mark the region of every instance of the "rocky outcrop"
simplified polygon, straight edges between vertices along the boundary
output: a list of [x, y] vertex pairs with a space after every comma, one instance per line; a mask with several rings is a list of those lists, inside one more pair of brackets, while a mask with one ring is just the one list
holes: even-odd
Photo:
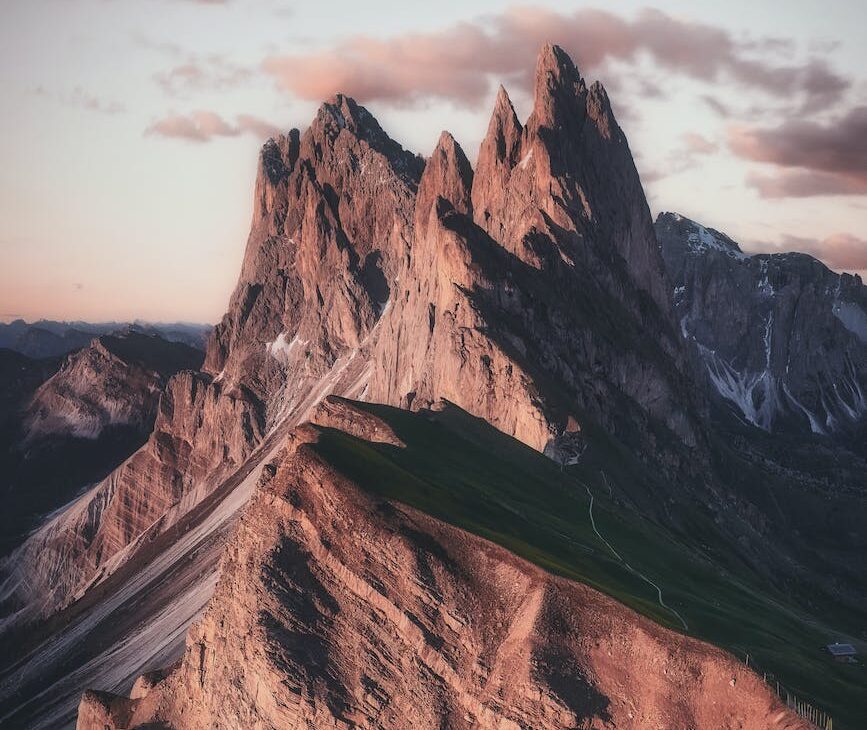
[[858, 276], [834, 273], [813, 257], [797, 253], [746, 255], [730, 237], [676, 214], [664, 213], [657, 218], [656, 228], [663, 256], [672, 282], [673, 299], [684, 338], [695, 346], [716, 394], [730, 404], [745, 421], [769, 432], [849, 436], [862, 432], [867, 412], [867, 290]]
[[105, 335], [93, 339], [89, 346], [69, 356], [59, 371], [39, 388], [28, 405], [24, 417], [25, 442], [32, 442], [41, 438], [62, 436], [97, 440], [106, 428], [128, 427], [147, 434], [152, 428], [160, 395], [168, 379], [179, 370], [196, 370], [202, 365], [203, 353], [186, 345], [168, 342], [159, 337], [130, 332], [119, 336]]
[[402, 505], [374, 498], [336, 472], [308, 443], [317, 439], [316, 428], [299, 430], [288, 452], [278, 459], [236, 529], [225, 554], [221, 579], [205, 616], [191, 629], [182, 661], [167, 674], [138, 681], [130, 699], [89, 691], [80, 702], [78, 730], [161, 726], [176, 728], [223, 727], [411, 728], [422, 727], [470, 728], [667, 727], [807, 730], [808, 725], [778, 703], [769, 688], [743, 664], [715, 648], [665, 629], [585, 586], [554, 577], [501, 548]]

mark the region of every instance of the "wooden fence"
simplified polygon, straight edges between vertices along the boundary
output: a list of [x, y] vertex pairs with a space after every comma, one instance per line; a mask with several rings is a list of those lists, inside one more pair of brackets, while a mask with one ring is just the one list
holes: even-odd
[[820, 730], [833, 730], [833, 719], [831, 715], [800, 698], [781, 684], [773, 674], [762, 671], [756, 665], [750, 654], [746, 654], [745, 661], [746, 665], [762, 676], [763, 681], [771, 688], [784, 703], [801, 717], [811, 723]]

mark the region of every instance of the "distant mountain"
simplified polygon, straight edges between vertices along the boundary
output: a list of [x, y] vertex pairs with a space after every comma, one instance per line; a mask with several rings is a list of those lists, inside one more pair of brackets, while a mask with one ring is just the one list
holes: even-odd
[[0, 431], [5, 434], [8, 428], [15, 428], [20, 420], [22, 409], [39, 386], [56, 372], [62, 362], [61, 358], [34, 359], [13, 350], [0, 348]]
[[203, 352], [181, 343], [167, 341], [158, 335], [129, 330], [119, 335], [103, 335], [93, 338], [89, 345], [67, 356], [56, 373], [57, 361], [33, 360], [9, 350], [0, 350], [0, 366], [10, 378], [3, 384], [16, 396], [3, 398], [6, 405], [0, 457], [0, 474], [5, 508], [0, 519], [1, 546], [8, 548], [39, 514], [54, 508], [73, 497], [79, 489], [103, 476], [141, 445], [154, 424], [159, 399], [168, 378], [181, 370], [197, 370], [202, 363]]
[[130, 328], [155, 333], [172, 342], [180, 342], [203, 350], [211, 330], [211, 325], [184, 323], [149, 323], [137, 321], [132, 323], [115, 322], [89, 323], [79, 321], [65, 322], [42, 320], [30, 323], [18, 319], [8, 323], [0, 323], [0, 347], [16, 351], [33, 358], [57, 357], [88, 345], [94, 336], [123, 331]]
[[849, 436], [863, 443], [867, 418], [867, 289], [857, 275], [837, 274], [812, 257], [797, 253], [747, 255], [727, 236], [674, 213], [659, 214], [655, 225], [666, 267], [672, 283], [674, 304], [684, 338], [694, 345], [717, 396], [728, 402], [745, 421], [769, 432]]

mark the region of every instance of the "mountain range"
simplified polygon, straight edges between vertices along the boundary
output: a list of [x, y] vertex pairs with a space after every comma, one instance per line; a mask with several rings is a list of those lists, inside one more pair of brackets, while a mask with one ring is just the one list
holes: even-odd
[[[342, 94], [322, 104], [309, 127], [267, 141], [259, 157], [250, 236], [228, 311], [210, 335], [202, 366], [173, 351], [152, 382], [129, 370], [109, 389], [97, 361], [155, 350], [98, 338], [39, 388], [24, 421], [33, 432], [62, 429], [92, 436], [124, 410], [105, 401], [116, 391], [142, 415], [123, 422], [153, 425], [142, 446], [67, 507], [52, 515], [0, 562], [0, 635], [10, 648], [0, 668], [0, 722], [36, 728], [77, 727], [583, 727], [808, 728], [825, 712], [838, 728], [854, 728], [866, 712], [863, 668], [826, 661], [818, 647], [841, 638], [863, 649], [867, 635], [867, 463], [863, 454], [866, 294], [859, 278], [834, 273], [806, 255], [747, 256], [729, 237], [671, 213], [652, 219], [628, 144], [601, 84], [587, 85], [563, 49], [546, 45], [536, 62], [533, 111], [522, 124], [502, 86], [474, 166], [447, 131], [426, 160], [401, 148], [366, 109]], [[69, 407], [72, 385], [59, 377], [100, 395], [92, 413]], [[151, 411], [142, 404], [145, 390], [159, 395]]]

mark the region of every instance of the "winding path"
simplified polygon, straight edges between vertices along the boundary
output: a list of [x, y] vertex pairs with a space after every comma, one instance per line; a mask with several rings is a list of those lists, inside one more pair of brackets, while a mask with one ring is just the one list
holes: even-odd
[[589, 515], [592, 528], [597, 536], [608, 548], [615, 557], [632, 573], [643, 580], [657, 590], [658, 598], [658, 602], [660, 606], [671, 613], [678, 618], [682, 625], [684, 630], [688, 632], [688, 625], [680, 613], [665, 603], [663, 598], [663, 594], [660, 586], [639, 571], [635, 569], [628, 563], [624, 559], [602, 535], [597, 528], [593, 514], [593, 510], [594, 496], [588, 485], [584, 484], [586, 490], [590, 499], [589, 508]]

